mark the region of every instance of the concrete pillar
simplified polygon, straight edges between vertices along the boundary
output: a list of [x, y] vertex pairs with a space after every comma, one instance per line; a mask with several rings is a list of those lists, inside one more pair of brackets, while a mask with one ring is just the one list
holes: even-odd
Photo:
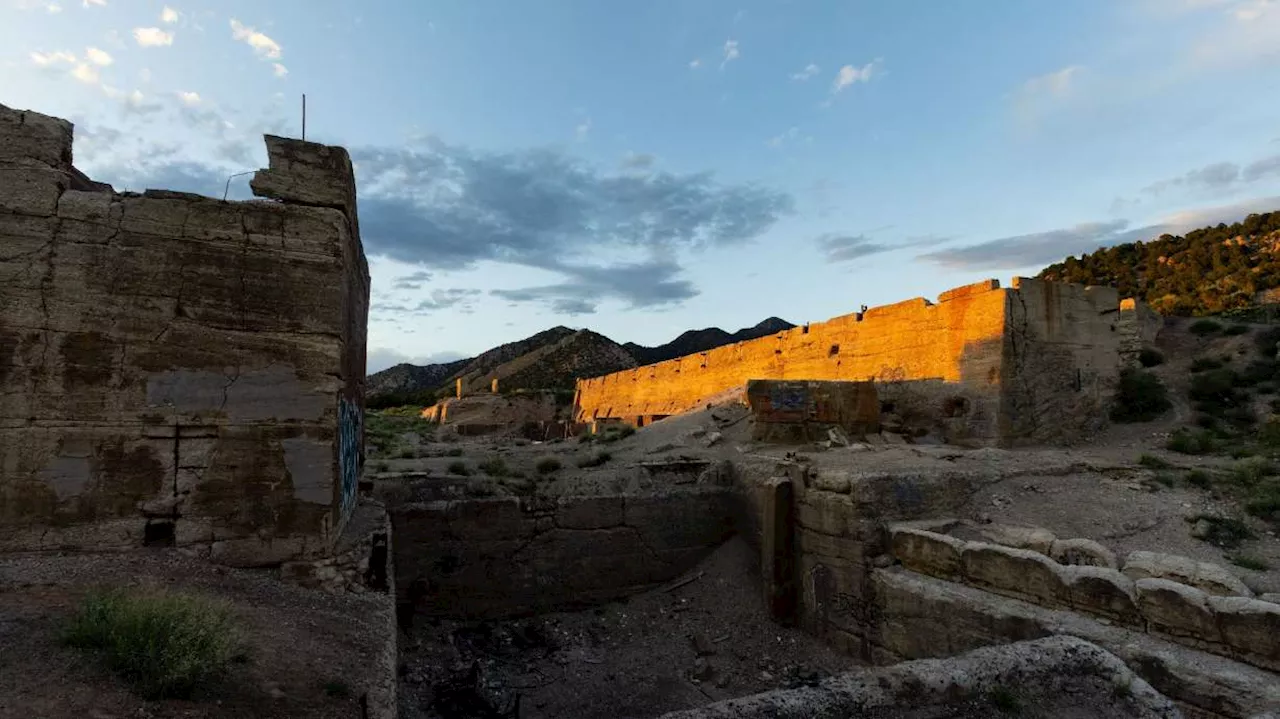
[[761, 552], [761, 564], [766, 606], [775, 621], [786, 624], [793, 623], [797, 608], [797, 591], [795, 564], [794, 488], [791, 479], [784, 477], [773, 477], [764, 485]]
[[491, 381], [491, 393], [495, 395], [499, 393], [499, 382], [498, 378], [493, 378]]
[[461, 378], [457, 378], [455, 385], [455, 394], [456, 398], [461, 398], [463, 395], [463, 381]]

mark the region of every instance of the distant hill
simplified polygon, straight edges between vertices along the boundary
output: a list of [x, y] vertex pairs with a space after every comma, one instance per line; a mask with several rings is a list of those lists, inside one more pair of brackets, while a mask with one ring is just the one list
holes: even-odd
[[454, 392], [456, 380], [461, 379], [467, 392], [488, 392], [492, 378], [498, 378], [500, 392], [524, 389], [572, 389], [576, 378], [597, 376], [698, 352], [731, 343], [765, 336], [795, 326], [772, 316], [753, 327], [743, 329], [731, 334], [717, 328], [687, 331], [669, 343], [653, 348], [633, 344], [621, 345], [598, 333], [558, 326], [523, 339], [496, 347], [476, 357], [443, 364], [420, 366], [401, 364], [370, 375], [367, 380], [367, 405], [372, 408], [416, 404], [428, 405]]
[[708, 350], [725, 345], [766, 336], [795, 327], [794, 325], [776, 317], [771, 317], [754, 326], [742, 329], [731, 334], [719, 328], [710, 328], [686, 331], [670, 342], [656, 347], [646, 347], [633, 343], [627, 343], [622, 346], [632, 354], [640, 365], [652, 364]]
[[1280, 211], [1253, 215], [1238, 223], [1194, 230], [1184, 236], [1164, 235], [1152, 241], [1121, 244], [1048, 266], [1038, 275], [1044, 279], [1116, 287], [1123, 297], [1140, 297], [1162, 314], [1188, 316], [1212, 314], [1253, 304], [1256, 293], [1280, 286]]

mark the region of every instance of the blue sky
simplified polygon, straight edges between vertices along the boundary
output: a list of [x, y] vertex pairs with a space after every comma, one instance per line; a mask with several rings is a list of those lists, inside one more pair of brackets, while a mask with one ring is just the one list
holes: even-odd
[[[308, 139], [348, 146], [357, 165], [362, 229], [375, 289], [370, 320], [370, 371], [404, 360], [422, 363], [467, 356], [558, 324], [595, 329], [621, 342], [663, 343], [685, 329], [716, 325], [732, 331], [774, 314], [799, 324], [993, 277], [1003, 280], [1103, 244], [1175, 232], [1280, 207], [1280, 1], [1274, 0], [866, 0], [705, 0], [377, 1], [0, 0], [0, 102], [74, 120], [77, 166], [120, 190], [162, 187], [221, 195], [228, 175], [265, 164], [261, 133], [298, 135], [300, 94], [308, 95]], [[247, 196], [247, 177], [233, 179], [231, 196]]]

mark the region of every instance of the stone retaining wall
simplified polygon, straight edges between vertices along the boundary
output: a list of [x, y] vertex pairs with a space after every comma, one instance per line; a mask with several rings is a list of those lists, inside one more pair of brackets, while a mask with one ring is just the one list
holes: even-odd
[[511, 616], [603, 602], [628, 595], [673, 578], [690, 569], [734, 532], [734, 495], [728, 488], [695, 486], [659, 495], [604, 495], [545, 499], [515, 498], [441, 501], [401, 505], [391, 511], [397, 541], [394, 550], [402, 601], [416, 603], [416, 610], [432, 615], [470, 618]]
[[[1211, 564], [1147, 552], [1134, 552], [1122, 568], [1061, 563], [1038, 551], [967, 540], [908, 526], [897, 526], [890, 529], [891, 555], [912, 571], [1045, 606], [1067, 609], [1097, 616], [1186, 645], [1224, 655], [1273, 671], [1280, 671], [1280, 605], [1257, 599], [1238, 580]], [[1170, 576], [1189, 582], [1173, 581]]]

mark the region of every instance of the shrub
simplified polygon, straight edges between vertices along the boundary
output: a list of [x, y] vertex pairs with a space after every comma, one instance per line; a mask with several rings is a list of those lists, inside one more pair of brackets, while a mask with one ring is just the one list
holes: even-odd
[[561, 469], [562, 465], [559, 459], [552, 457], [544, 457], [537, 461], [535, 468], [539, 474], [551, 474]]
[[1280, 521], [1280, 482], [1273, 481], [1268, 483], [1262, 483], [1251, 491], [1246, 498], [1245, 509], [1250, 515], [1273, 522]]
[[1188, 472], [1185, 477], [1186, 481], [1192, 485], [1202, 489], [1209, 489], [1212, 485], [1212, 476], [1204, 470], [1196, 469]]
[[602, 432], [597, 439], [603, 443], [608, 443], [618, 441], [629, 437], [635, 434], [635, 428], [629, 425], [624, 425], [620, 427], [611, 427]]
[[1208, 319], [1201, 319], [1192, 322], [1188, 328], [1191, 333], [1202, 337], [1218, 333], [1222, 330], [1222, 325], [1214, 320]]
[[611, 458], [610, 452], [601, 451], [579, 461], [578, 466], [583, 468], [596, 467], [600, 466], [608, 462]]
[[1271, 328], [1255, 335], [1254, 338], [1255, 345], [1261, 354], [1265, 357], [1275, 358], [1277, 352], [1277, 348], [1280, 343], [1280, 328]]
[[416, 453], [415, 449], [411, 448], [403, 448], [397, 453], [397, 457], [401, 459], [411, 459], [416, 457]]
[[374, 472], [384, 473], [389, 471], [390, 467], [388, 463], [384, 461], [381, 461], [374, 464]]
[[1166, 445], [1168, 450], [1184, 454], [1195, 455], [1207, 454], [1214, 451], [1216, 444], [1213, 433], [1207, 430], [1195, 431], [1180, 429], [1172, 434]]
[[1216, 546], [1224, 548], [1234, 548], [1239, 546], [1243, 541], [1255, 538], [1256, 534], [1243, 522], [1234, 518], [1211, 515], [1197, 515], [1187, 520], [1193, 523], [1204, 522], [1208, 524], [1208, 532], [1200, 539]]
[[1256, 486], [1265, 478], [1275, 474], [1275, 466], [1269, 459], [1262, 457], [1251, 457], [1237, 462], [1232, 469], [1233, 479], [1242, 486], [1249, 488]]
[[1164, 357], [1162, 353], [1155, 349], [1151, 348], [1143, 348], [1138, 355], [1138, 360], [1142, 367], [1148, 368], [1160, 365], [1164, 362]]
[[1245, 325], [1236, 324], [1229, 326], [1223, 331], [1226, 336], [1236, 336], [1245, 334], [1249, 332], [1250, 328]]
[[464, 453], [463, 449], [455, 447], [451, 448], [445, 452], [445, 456], [452, 457], [461, 457]]
[[479, 470], [490, 476], [499, 478], [510, 475], [510, 470], [503, 459], [499, 457], [495, 457], [483, 462], [478, 465]]
[[1232, 563], [1240, 567], [1256, 571], [1268, 571], [1271, 567], [1266, 561], [1256, 557], [1241, 555], [1235, 555], [1228, 558]]
[[448, 464], [447, 471], [451, 474], [461, 476], [469, 476], [471, 473], [465, 462], [459, 461], [455, 461]]
[[1159, 378], [1149, 372], [1130, 368], [1122, 371], [1111, 413], [1112, 420], [1118, 422], [1136, 422], [1149, 421], [1156, 418], [1171, 406], [1167, 396], [1167, 390]]
[[1142, 454], [1138, 460], [1138, 464], [1144, 467], [1154, 469], [1167, 469], [1173, 466], [1168, 462], [1158, 457], [1147, 454]]
[[1173, 487], [1176, 482], [1176, 476], [1168, 472], [1161, 471], [1156, 473], [1154, 477], [1155, 482], [1166, 487]]
[[1239, 398], [1239, 394], [1236, 390], [1236, 373], [1230, 369], [1215, 369], [1195, 375], [1191, 381], [1189, 391], [1190, 398], [1210, 410], [1216, 408], [1235, 404]]
[[128, 593], [117, 591], [93, 593], [85, 599], [64, 631], [63, 639], [68, 645], [98, 654], [110, 669], [130, 684], [134, 691], [146, 698], [187, 697], [196, 688], [217, 677], [234, 661], [237, 655], [237, 636], [228, 603], [200, 596], [166, 592]]
[[1198, 357], [1193, 360], [1190, 366], [1190, 372], [1195, 373], [1218, 369], [1222, 367], [1223, 363], [1220, 359], [1211, 357]]

